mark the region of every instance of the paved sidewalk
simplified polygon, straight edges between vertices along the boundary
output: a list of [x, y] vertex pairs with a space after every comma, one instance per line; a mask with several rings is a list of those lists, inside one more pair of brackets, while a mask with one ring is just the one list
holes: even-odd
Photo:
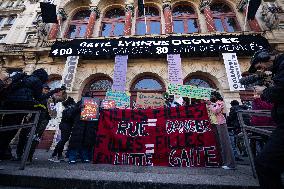
[[187, 168], [165, 167], [148, 167], [126, 166], [120, 166], [96, 164], [90, 164], [78, 163], [74, 165], [70, 165], [65, 162], [61, 163], [57, 163], [46, 161], [50, 157], [50, 153], [39, 149], [35, 155], [35, 159], [32, 164], [27, 166], [25, 170], [18, 170], [19, 166], [18, 162], [5, 161], [0, 162], [0, 166], [4, 168], [4, 170], [0, 170], [0, 185], [43, 188], [50, 188], [54, 189], [69, 188], [67, 189], [76, 188], [106, 188], [104, 189], [113, 188], [117, 188], [121, 189], [128, 188], [137, 188], [141, 189], [156, 188], [188, 188], [209, 189], [218, 188], [231, 189], [229, 188], [239, 189], [258, 188], [257, 180], [253, 178], [249, 165], [238, 165], [237, 170], [225, 170], [218, 168]]

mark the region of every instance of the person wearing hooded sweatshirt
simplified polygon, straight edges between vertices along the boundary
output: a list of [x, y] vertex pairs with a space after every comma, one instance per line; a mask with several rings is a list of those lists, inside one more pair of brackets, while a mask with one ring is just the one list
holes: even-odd
[[[42, 85], [48, 81], [48, 76], [47, 72], [43, 69], [37, 69], [29, 76], [27, 76], [15, 83], [11, 87], [9, 93], [2, 101], [1, 109], [6, 110], [34, 110], [34, 105], [40, 100], [42, 93]], [[5, 153], [9, 146], [10, 141], [11, 141], [17, 132], [17, 130], [11, 130], [13, 131], [0, 132], [0, 159], [2, 159]], [[20, 125], [25, 115], [26, 114], [16, 114], [18, 115], [12, 114], [14, 115], [5, 115], [1, 123], [5, 126], [16, 125]]]

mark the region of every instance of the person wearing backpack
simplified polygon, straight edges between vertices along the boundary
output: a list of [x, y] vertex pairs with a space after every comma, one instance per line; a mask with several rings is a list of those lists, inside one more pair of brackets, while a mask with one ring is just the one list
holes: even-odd
[[[11, 84], [5, 92], [7, 94], [2, 94], [1, 103], [1, 110], [35, 110], [34, 105], [37, 104], [41, 97], [42, 93], [42, 85], [48, 81], [48, 76], [47, 72], [43, 69], [36, 69], [32, 74], [28, 76], [24, 76], [24, 77], [13, 82]], [[6, 150], [8, 149], [10, 141], [11, 141], [17, 132], [17, 130], [12, 130], [10, 131], [0, 132], [0, 159], [3, 159]], [[3, 126], [21, 125], [22, 121], [26, 114], [21, 113], [19, 114], [5, 115], [2, 120]]]

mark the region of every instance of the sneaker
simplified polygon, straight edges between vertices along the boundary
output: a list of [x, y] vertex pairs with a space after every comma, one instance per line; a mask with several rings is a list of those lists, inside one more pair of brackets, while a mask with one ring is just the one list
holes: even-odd
[[223, 169], [228, 170], [232, 170], [236, 168], [232, 168], [227, 166], [222, 166]]
[[244, 161], [244, 160], [238, 157], [237, 158], [236, 156], [235, 161]]
[[91, 161], [87, 159], [82, 161], [84, 162], [82, 163], [89, 163]]
[[60, 161], [56, 156], [54, 157], [52, 157], [47, 160], [49, 161], [59, 163]]
[[69, 164], [75, 164], [77, 162], [75, 160], [71, 160], [70, 162], [69, 160]]

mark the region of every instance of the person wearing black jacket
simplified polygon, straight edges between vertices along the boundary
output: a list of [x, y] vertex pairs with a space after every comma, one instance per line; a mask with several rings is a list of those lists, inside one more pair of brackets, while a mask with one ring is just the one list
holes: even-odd
[[264, 90], [261, 95], [261, 99], [274, 104], [272, 111], [272, 117], [277, 126], [271, 135], [268, 141], [261, 152], [256, 158], [255, 162], [256, 170], [261, 188], [264, 189], [283, 189], [284, 187], [281, 181], [281, 175], [284, 171], [284, 96], [283, 98], [284, 90], [284, 54], [275, 55], [270, 53], [268, 50], [263, 50], [255, 53], [251, 60], [251, 66], [249, 70], [250, 73], [254, 73], [257, 71], [264, 73], [268, 71], [272, 72], [273, 85], [271, 85]]
[[59, 125], [59, 128], [61, 132], [61, 138], [59, 142], [57, 144], [52, 154], [52, 157], [49, 159], [47, 160], [54, 162], [59, 162], [64, 160], [64, 158], [62, 154], [63, 152], [65, 143], [69, 140], [71, 133], [71, 132], [73, 125], [74, 120], [72, 116], [73, 116], [74, 112], [73, 114], [75, 104], [76, 104], [73, 98], [69, 97], [68, 98], [66, 101], [62, 102], [62, 104], [64, 107], [65, 108], [62, 113], [62, 117], [61, 121]]
[[[33, 105], [36, 109], [41, 111], [37, 127], [35, 132], [35, 136], [33, 140], [28, 159], [31, 163], [35, 149], [39, 142], [43, 133], [51, 118], [48, 111], [47, 104], [47, 100], [55, 94], [65, 89], [64, 87], [62, 88], [57, 88], [53, 90], [50, 91], [50, 87], [46, 84], [43, 84], [42, 94], [41, 95], [39, 99], [37, 104]], [[22, 155], [24, 150], [24, 148], [27, 142], [29, 131], [30, 133], [30, 128], [26, 128], [21, 130], [19, 137], [19, 141], [17, 147], [17, 151], [16, 149], [17, 156], [14, 160], [21, 160]]]
[[[14, 83], [10, 86], [8, 94], [4, 95], [1, 99], [1, 110], [34, 110], [34, 105], [39, 101], [42, 94], [42, 85], [47, 82], [48, 78], [47, 72], [43, 69], [37, 69], [29, 76], [27, 76]], [[17, 132], [17, 130], [11, 130], [13, 131], [0, 132], [0, 159], [3, 159], [4, 153], [8, 149], [10, 141], [11, 141]], [[5, 115], [1, 122], [5, 126], [16, 125], [20, 125], [25, 115], [25, 114], [16, 114], [11, 115]]]
[[230, 102], [231, 106], [228, 118], [227, 117], [227, 122], [229, 133], [231, 143], [234, 155], [236, 161], [243, 161], [239, 156], [238, 152], [237, 151], [237, 144], [236, 146], [237, 138], [237, 134], [240, 133], [241, 130], [239, 122], [237, 113], [242, 110], [247, 110], [248, 108], [247, 106], [243, 105], [239, 105], [239, 102], [236, 100], [234, 100]]

